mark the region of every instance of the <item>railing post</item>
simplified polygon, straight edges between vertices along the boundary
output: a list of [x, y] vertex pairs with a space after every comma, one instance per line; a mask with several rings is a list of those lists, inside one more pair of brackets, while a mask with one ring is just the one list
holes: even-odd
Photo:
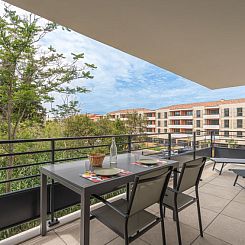
[[132, 140], [131, 135], [128, 135], [128, 152], [131, 153], [131, 149], [132, 151], [131, 146]]
[[171, 133], [168, 133], [168, 159], [171, 159], [171, 152], [172, 144]]
[[[54, 208], [55, 204], [54, 193], [54, 181], [52, 178], [50, 188], [50, 206], [51, 220], [48, 222], [49, 226], [50, 227], [55, 225], [59, 223], [59, 222], [58, 218], [55, 218], [55, 213]], [[54, 164], [55, 162], [55, 141], [53, 138], [51, 141], [51, 164]]]
[[211, 147], [211, 156], [212, 158], [214, 154], [213, 153], [214, 148], [213, 143], [213, 131], [211, 131], [211, 137], [210, 135], [211, 139], [210, 141]]
[[195, 161], [196, 157], [196, 132], [193, 132], [193, 158]]

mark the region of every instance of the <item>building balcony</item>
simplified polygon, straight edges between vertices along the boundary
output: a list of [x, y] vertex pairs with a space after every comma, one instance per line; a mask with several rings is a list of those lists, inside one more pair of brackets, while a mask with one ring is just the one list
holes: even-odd
[[[196, 207], [192, 205], [180, 213], [180, 217], [182, 237], [182, 243], [196, 245], [201, 244], [205, 245], [216, 244], [234, 244], [241, 245], [245, 243], [245, 233], [244, 204], [245, 190], [239, 187], [233, 187], [234, 175], [231, 171], [226, 171], [223, 175], [219, 176], [215, 171], [212, 171], [212, 165], [209, 161], [205, 168], [199, 190], [204, 237], [199, 236]], [[36, 244], [45, 245], [52, 244], [57, 245], [61, 244], [76, 245], [80, 245], [80, 211], [78, 211], [64, 218], [59, 225], [55, 226], [48, 232], [47, 236], [43, 237], [39, 235], [39, 227], [33, 229], [10, 239], [6, 240], [6, 244], [14, 244], [25, 241], [24, 245], [31, 245]], [[115, 233], [95, 219], [90, 221], [90, 245], [106, 245], [124, 244], [123, 240]], [[151, 229], [133, 243], [143, 245], [154, 245], [162, 244], [161, 227], [160, 222], [155, 228]], [[177, 244], [176, 223], [172, 217], [172, 212], [168, 209], [166, 209], [165, 227], [167, 244]], [[147, 209], [154, 214], [159, 212], [158, 205], [153, 205]], [[245, 179], [240, 178], [240, 183], [245, 186]], [[93, 209], [99, 205], [95, 205], [90, 208]], [[36, 236], [30, 239], [32, 233]]]
[[[235, 176], [231, 171], [228, 171], [229, 166], [225, 167], [223, 175], [218, 175], [216, 171], [212, 171], [213, 164], [210, 161], [206, 163], [199, 188], [204, 237], [200, 237], [198, 225], [197, 211], [195, 204], [180, 212], [180, 216], [182, 239], [183, 244], [191, 244], [195, 245], [202, 244], [232, 244], [245, 244], [245, 232], [244, 203], [245, 190], [237, 186], [233, 187]], [[1, 245], [12, 244], [10, 245], [21, 244], [29, 245], [34, 244], [46, 245], [51, 244], [57, 245], [62, 244], [76, 245], [80, 243], [80, 218], [81, 212], [79, 210], [59, 218], [60, 223], [48, 228], [48, 234], [44, 237], [40, 236], [40, 227], [38, 226], [1, 241]], [[21, 189], [11, 193], [4, 193], [0, 195], [0, 208], [6, 212], [0, 212], [0, 222], [1, 232], [10, 227], [12, 227], [30, 220], [39, 219], [40, 208], [39, 203], [40, 188], [38, 184], [34, 187]], [[56, 163], [59, 167], [61, 159], [55, 158], [57, 152], [70, 152], [71, 149], [76, 150], [88, 150], [88, 145], [81, 144], [82, 139], [86, 144], [88, 140], [107, 139], [115, 136], [86, 136], [86, 137], [50, 139], [37, 139], [17, 140], [15, 144], [35, 143], [39, 142], [46, 143], [50, 147], [45, 150], [33, 150], [33, 155], [47, 153], [51, 158], [50, 163]], [[95, 219], [90, 220], [90, 245], [106, 245], [124, 244], [122, 239], [115, 233]], [[72, 205], [80, 203], [81, 197], [74, 192], [61, 186], [64, 180], [60, 179], [60, 183], [55, 182], [54, 186], [55, 210], [61, 210]], [[135, 244], [150, 245], [162, 244], [161, 227], [160, 223], [155, 227], [148, 231], [134, 242]], [[177, 244], [176, 222], [173, 219], [172, 212], [166, 209], [165, 221], [167, 244]], [[194, 153], [189, 149], [186, 155], [182, 154], [177, 156], [173, 155], [171, 159], [179, 161], [187, 161], [193, 159]], [[37, 175], [14, 176], [9, 182], [33, 180], [40, 177], [37, 171]], [[131, 152], [131, 144], [130, 140], [133, 135], [117, 135], [115, 140], [124, 137], [128, 140], [124, 143], [127, 148], [121, 148], [127, 152]], [[211, 149], [209, 147], [194, 151], [196, 156], [205, 156], [210, 157]], [[159, 205], [154, 205], [147, 208], [148, 211], [155, 214], [159, 214]], [[240, 157], [244, 150], [240, 149], [224, 149], [225, 154], [229, 150], [235, 150], [232, 154]], [[29, 147], [27, 151], [11, 153], [17, 158], [20, 154], [25, 155], [32, 156]], [[114, 197], [108, 201], [114, 201], [126, 195], [116, 193]], [[48, 162], [32, 163], [37, 169]], [[91, 206], [90, 211], [102, 206], [102, 203], [98, 203]], [[185, 137], [185, 135], [177, 134], [172, 134], [171, 139]], [[166, 143], [165, 147], [175, 150], [176, 145]], [[81, 142], [76, 146], [67, 144], [72, 140]], [[65, 164], [74, 162], [74, 159], [62, 159]], [[9, 153], [1, 152], [1, 156], [5, 157], [10, 157]], [[82, 165], [81, 156], [77, 158], [76, 163]], [[146, 139], [152, 140], [152, 136], [145, 138], [147, 144], [153, 142]], [[240, 178], [239, 183], [245, 186], [245, 179]], [[10, 141], [0, 141], [1, 144], [9, 144]], [[59, 145], [63, 141], [67, 143], [66, 147]], [[144, 150], [135, 151], [141, 155]], [[16, 168], [25, 168], [21, 165], [17, 165]], [[194, 194], [191, 188], [187, 193]], [[58, 144], [49, 144], [57, 141], [61, 142]], [[171, 179], [169, 185], [173, 186], [173, 180]], [[195, 139], [190, 135], [186, 135], [192, 140]], [[103, 147], [106, 142], [99, 142]], [[48, 193], [51, 194], [51, 188], [48, 188]], [[189, 145], [196, 145], [192, 141]], [[6, 171], [5, 166], [0, 167]], [[48, 206], [52, 203], [53, 202], [48, 202]], [[148, 145], [149, 149], [153, 145]], [[51, 199], [53, 195], [48, 195]], [[2, 178], [1, 181], [7, 181]]]
[[150, 128], [156, 128], [156, 125], [154, 124], [149, 124], [145, 127]]
[[168, 119], [173, 120], [185, 119], [189, 120], [193, 119], [193, 115], [190, 116], [189, 114], [189, 116], [185, 115], [175, 116], [171, 115], [173, 116], [169, 116]]
[[211, 129], [209, 130], [215, 129], [213, 130], [217, 129], [220, 129], [220, 125], [209, 125], [205, 124], [207, 125], [203, 125], [203, 129]]
[[219, 119], [220, 118], [220, 114], [204, 114], [203, 117], [203, 119]]
[[167, 126], [170, 128], [185, 129], [192, 129], [193, 127], [193, 125], [182, 125], [184, 124], [180, 125], [174, 125], [172, 124], [171, 126], [171, 124]]
[[146, 117], [147, 120], [151, 121], [155, 121], [156, 119], [156, 117]]

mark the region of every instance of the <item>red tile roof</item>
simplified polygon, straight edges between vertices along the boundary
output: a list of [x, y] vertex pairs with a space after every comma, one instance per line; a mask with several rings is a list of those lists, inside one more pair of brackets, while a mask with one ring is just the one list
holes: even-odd
[[120, 114], [133, 113], [138, 111], [149, 112], [154, 112], [154, 110], [152, 110], [144, 108], [135, 108], [131, 109], [124, 109], [110, 112], [107, 114], [111, 114], [122, 113]]
[[166, 109], [171, 109], [169, 110], [178, 109], [191, 109], [193, 107], [203, 106], [206, 107], [211, 107], [218, 106], [224, 104], [232, 104], [241, 103], [245, 103], [245, 98], [240, 98], [242, 99], [225, 100], [214, 101], [208, 102], [200, 102], [185, 104], [172, 105], [170, 106], [160, 108], [157, 110]]

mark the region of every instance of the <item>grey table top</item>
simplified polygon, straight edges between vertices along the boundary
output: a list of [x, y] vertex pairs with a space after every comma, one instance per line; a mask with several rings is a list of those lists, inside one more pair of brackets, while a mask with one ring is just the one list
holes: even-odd
[[245, 169], [230, 169], [230, 171], [232, 171], [236, 174], [240, 176], [245, 177]]
[[245, 159], [233, 158], [209, 158], [212, 160], [216, 162], [223, 163], [232, 163], [245, 164]]
[[[150, 172], [154, 169], [160, 169], [164, 166], [169, 165], [174, 167], [178, 167], [178, 162], [173, 160], [163, 160], [167, 162], [166, 163], [149, 167], [145, 167], [132, 164], [135, 160], [135, 155], [131, 153], [127, 153], [118, 155], [118, 161], [115, 167], [132, 172], [132, 174], [125, 176], [121, 176], [113, 178], [97, 183], [91, 181], [80, 176], [81, 174], [85, 172], [85, 160], [65, 162], [66, 163], [59, 163], [45, 166], [41, 168], [41, 173], [42, 173], [50, 177], [78, 193], [81, 193], [83, 189], [88, 189], [94, 194], [100, 194], [105, 193], [111, 190], [115, 187], [133, 181], [136, 174], [140, 175], [145, 173]], [[103, 167], [109, 167], [109, 157], [106, 157], [103, 164]]]

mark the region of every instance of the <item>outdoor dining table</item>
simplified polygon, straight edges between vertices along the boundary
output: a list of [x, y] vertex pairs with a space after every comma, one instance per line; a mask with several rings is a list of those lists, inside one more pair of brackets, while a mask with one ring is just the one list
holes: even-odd
[[[41, 235], [45, 236], [47, 232], [47, 179], [48, 177], [77, 193], [81, 196], [81, 209], [80, 232], [80, 244], [85, 245], [89, 245], [90, 223], [90, 197], [94, 194], [100, 195], [108, 193], [114, 190], [118, 187], [122, 186], [134, 181], [135, 176], [145, 174], [157, 169], [160, 169], [167, 165], [177, 169], [179, 165], [178, 161], [161, 159], [163, 162], [153, 166], [142, 166], [135, 164], [135, 154], [131, 153], [126, 153], [118, 155], [116, 167], [130, 172], [130, 174], [107, 179], [96, 183], [81, 176], [86, 170], [85, 165], [85, 160], [53, 164], [48, 165], [41, 168], [41, 192], [40, 207], [41, 229]], [[109, 158], [106, 157], [104, 161], [103, 167], [110, 167]], [[178, 173], [174, 171], [174, 183], [176, 183]]]

